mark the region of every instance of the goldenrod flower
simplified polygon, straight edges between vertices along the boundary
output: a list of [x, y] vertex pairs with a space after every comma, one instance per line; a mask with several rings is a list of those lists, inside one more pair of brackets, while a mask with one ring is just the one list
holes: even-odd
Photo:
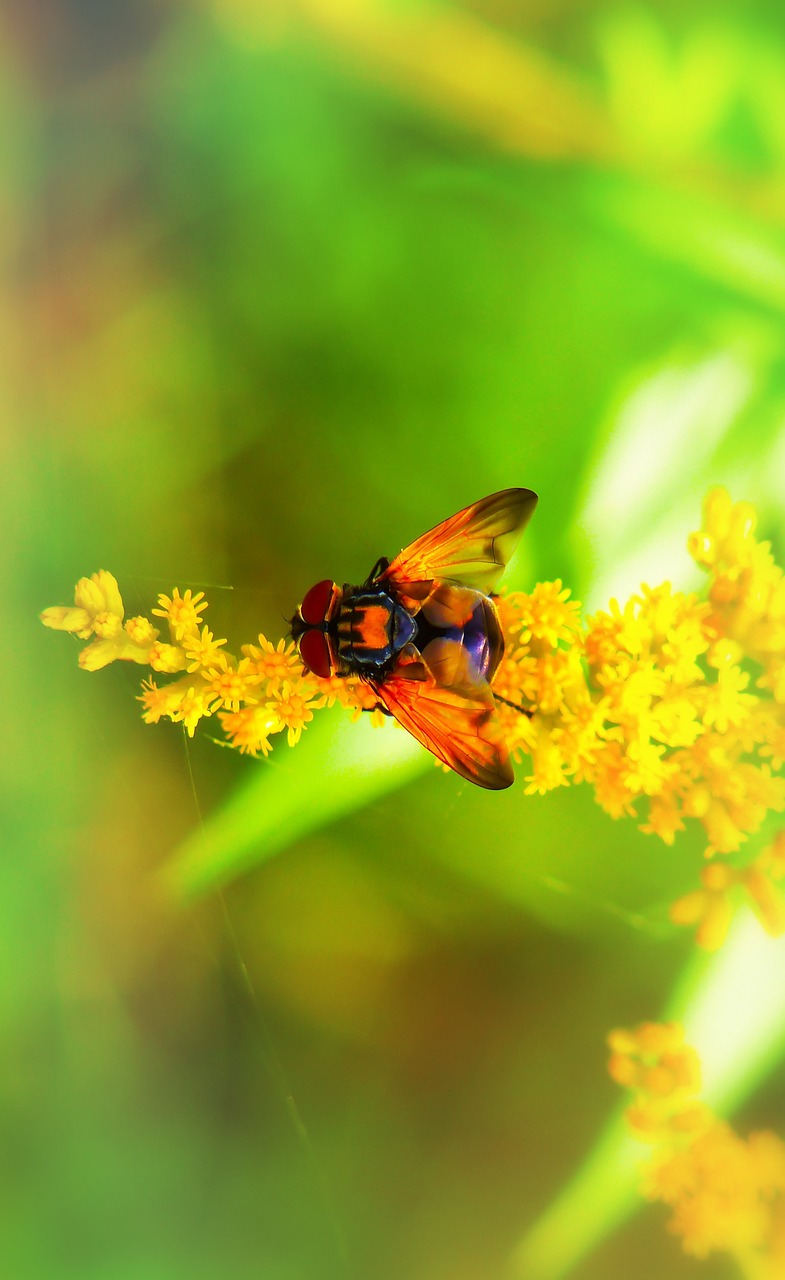
[[124, 610], [117, 582], [107, 571], [101, 570], [89, 577], [80, 579], [75, 588], [74, 607], [59, 606], [46, 609], [41, 616], [42, 623], [49, 627], [74, 633], [81, 639], [87, 639], [97, 628], [106, 633], [103, 638], [111, 638], [122, 625]]
[[123, 604], [118, 585], [112, 574], [104, 570], [100, 570], [89, 578], [82, 578], [77, 584], [75, 591], [75, 606], [83, 608], [94, 620], [105, 615], [115, 615], [121, 622], [124, 614]]
[[203, 626], [200, 633], [191, 634], [186, 636], [183, 641], [183, 648], [187, 663], [186, 669], [190, 672], [195, 672], [203, 668], [211, 667], [218, 661], [220, 649], [228, 642], [224, 639], [216, 640], [207, 626]]
[[745, 1141], [699, 1100], [700, 1064], [695, 1051], [684, 1043], [683, 1032], [676, 1024], [646, 1024], [634, 1031], [615, 1031], [608, 1037], [611, 1050], [609, 1070], [613, 1080], [632, 1091], [634, 1100], [625, 1115], [636, 1137], [650, 1145], [651, 1153], [643, 1168], [642, 1193], [648, 1198], [666, 1203], [673, 1209], [669, 1229], [680, 1238], [685, 1252], [702, 1258], [713, 1252], [726, 1252], [746, 1262], [753, 1261], [760, 1280], [780, 1280], [785, 1252], [785, 1144], [771, 1132], [754, 1133]]
[[161, 673], [173, 674], [186, 668], [187, 664], [186, 655], [182, 649], [177, 646], [157, 641], [148, 649], [147, 660], [152, 669]]
[[219, 712], [219, 718], [225, 733], [234, 746], [242, 753], [267, 756], [272, 748], [270, 735], [280, 730], [281, 724], [278, 715], [266, 704], [245, 707], [236, 712]]
[[[667, 581], [585, 618], [561, 580], [537, 584], [531, 592], [510, 592], [496, 599], [507, 647], [494, 680], [500, 723], [513, 757], [525, 762], [525, 792], [535, 795], [578, 782], [589, 783], [600, 806], [613, 818], [634, 817], [645, 831], [671, 844], [689, 822], [703, 827], [707, 859], [700, 886], [673, 905], [673, 921], [694, 926], [701, 946], [714, 949], [724, 938], [737, 901], [749, 901], [770, 933], [785, 932], [785, 904], [778, 870], [785, 860], [769, 851], [737, 866], [730, 862], [769, 815], [785, 806], [785, 579], [767, 543], [755, 540], [755, 509], [714, 488], [705, 499], [703, 527], [688, 539], [692, 554], [709, 575], [705, 592], [677, 592]], [[73, 606], [45, 610], [43, 622], [91, 641], [81, 652], [80, 665], [92, 671], [116, 659], [136, 662], [162, 674], [185, 675], [160, 689], [148, 682], [142, 696], [145, 718], [182, 720], [191, 734], [200, 718], [218, 713], [230, 743], [251, 754], [268, 754], [271, 736], [284, 732], [293, 746], [317, 709], [338, 702], [355, 717], [369, 712], [375, 724], [385, 719], [374, 690], [360, 679], [319, 679], [304, 671], [292, 641], [258, 639], [242, 647], [239, 662], [201, 621], [207, 605], [203, 592], [161, 595], [153, 614], [167, 620], [171, 644], [162, 642], [150, 619], [140, 616], [123, 623], [123, 604], [115, 578], [104, 570], [78, 583]], [[532, 708], [531, 720], [514, 707]]]
[[138, 648], [148, 650], [158, 638], [159, 632], [151, 623], [149, 619], [139, 616], [128, 620], [124, 627], [131, 643]]
[[293, 642], [280, 639], [276, 646], [260, 634], [258, 638], [258, 645], [243, 645], [242, 651], [258, 674], [261, 680], [267, 682], [267, 686], [271, 690], [280, 688], [281, 684], [303, 674], [303, 668]]
[[183, 723], [189, 736], [193, 736], [196, 727], [200, 719], [210, 713], [210, 706], [209, 689], [203, 685], [191, 684], [186, 684], [179, 699], [176, 711], [171, 715], [172, 719]]
[[205, 668], [204, 677], [209, 687], [209, 699], [211, 712], [221, 708], [237, 712], [242, 704], [257, 701], [256, 688], [259, 683], [259, 679], [250, 660], [243, 658], [238, 665], [230, 655], [219, 651], [215, 656], [214, 664]]
[[697, 925], [697, 940], [706, 950], [717, 950], [725, 940], [735, 909], [746, 897], [766, 930], [772, 936], [777, 937], [785, 933], [785, 895], [778, 882], [785, 877], [785, 831], [781, 831], [772, 843], [746, 866], [738, 868], [722, 862], [710, 862], [701, 872], [702, 889], [693, 891], [678, 899], [671, 907], [671, 918], [676, 924]]
[[152, 610], [153, 615], [167, 618], [173, 642], [182, 642], [186, 636], [193, 636], [197, 634], [201, 619], [200, 615], [208, 606], [202, 591], [193, 595], [189, 588], [181, 595], [178, 588], [174, 588], [171, 598], [161, 593], [158, 599], [159, 607]]
[[314, 703], [309, 696], [307, 685], [303, 690], [295, 684], [287, 682], [272, 691], [267, 705], [276, 718], [279, 728], [286, 727], [288, 744], [292, 746], [297, 743], [306, 724], [312, 720]]

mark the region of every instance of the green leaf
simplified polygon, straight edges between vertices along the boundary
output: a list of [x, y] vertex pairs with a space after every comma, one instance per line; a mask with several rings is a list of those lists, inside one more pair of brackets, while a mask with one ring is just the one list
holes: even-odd
[[226, 884], [229, 880], [263, 862], [299, 838], [399, 787], [426, 770], [432, 759], [414, 739], [391, 723], [375, 728], [367, 717], [353, 723], [344, 710], [322, 711], [291, 754], [280, 747], [273, 763], [251, 763], [252, 777], [178, 849], [165, 872], [165, 884], [176, 897], [191, 899]]

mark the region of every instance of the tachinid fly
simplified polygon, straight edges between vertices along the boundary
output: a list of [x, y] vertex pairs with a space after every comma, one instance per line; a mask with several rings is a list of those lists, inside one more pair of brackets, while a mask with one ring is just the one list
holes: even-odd
[[506, 788], [515, 780], [490, 686], [505, 649], [498, 613], [491, 595], [535, 508], [538, 496], [529, 489], [513, 488], [493, 494], [468, 507], [421, 536], [391, 561], [381, 558], [361, 586], [322, 580], [307, 592], [290, 625], [303, 665], [317, 677], [360, 677], [374, 689], [381, 705], [436, 757], [469, 781], [490, 789]]

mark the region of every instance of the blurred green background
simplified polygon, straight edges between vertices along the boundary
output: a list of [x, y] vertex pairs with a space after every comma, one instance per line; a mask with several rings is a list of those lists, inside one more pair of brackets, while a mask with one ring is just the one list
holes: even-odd
[[[692, 956], [692, 942], [667, 925], [667, 903], [697, 880], [701, 840], [690, 833], [669, 850], [627, 823], [612, 823], [580, 787], [540, 798], [513, 791], [488, 795], [407, 756], [363, 782], [361, 756], [384, 742], [327, 714], [298, 749], [258, 763], [216, 747], [207, 724], [186, 750], [179, 725], [142, 725], [136, 668], [78, 671], [76, 643], [37, 624], [40, 609], [69, 601], [77, 577], [105, 567], [117, 575], [130, 613], [149, 612], [158, 591], [205, 589], [211, 625], [236, 650], [260, 631], [276, 639], [305, 589], [324, 576], [355, 580], [438, 520], [498, 487], [529, 485], [541, 503], [508, 579], [515, 587], [558, 576], [592, 609], [656, 581], [698, 585], [684, 546], [711, 483], [754, 501], [781, 558], [785, 436], [785, 21], [780, 4], [483, 0], [438, 5], [412, 0], [6, 0], [0, 19], [0, 248], [6, 268], [0, 305], [4, 463], [6, 790], [2, 906], [3, 1275], [70, 1280], [505, 1280], [567, 1275], [556, 1261], [510, 1265], [519, 1243], [573, 1182], [618, 1104], [604, 1067], [607, 1030], [661, 1015]], [[685, 1261], [653, 1208], [570, 1244], [575, 1280], [732, 1275], [723, 1263]], [[781, 1070], [773, 1048], [738, 1113], [739, 1127], [785, 1128]], [[165, 899], [160, 872], [200, 855], [206, 869], [187, 902]]]

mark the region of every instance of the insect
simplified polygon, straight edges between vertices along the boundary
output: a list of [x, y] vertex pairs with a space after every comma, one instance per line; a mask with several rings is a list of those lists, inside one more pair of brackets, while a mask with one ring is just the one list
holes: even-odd
[[380, 558], [362, 585], [342, 585], [326, 578], [309, 589], [290, 623], [303, 665], [317, 677], [359, 677], [373, 689], [383, 710], [397, 719], [416, 739], [446, 765], [471, 782], [489, 789], [506, 788], [515, 780], [490, 686], [504, 652], [504, 638], [492, 593], [535, 508], [538, 495], [526, 488], [509, 488], [480, 500], [428, 531], [392, 559]]

